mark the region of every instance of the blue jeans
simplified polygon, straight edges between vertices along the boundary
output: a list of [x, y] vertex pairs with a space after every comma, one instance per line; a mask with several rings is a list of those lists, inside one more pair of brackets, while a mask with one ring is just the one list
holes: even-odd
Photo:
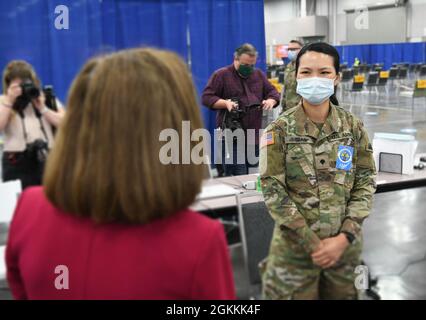
[[[232, 156], [230, 151], [226, 147], [224, 139], [222, 142], [222, 163], [224, 170], [225, 176], [229, 176], [244, 175], [248, 174], [249, 168], [254, 168], [258, 166], [258, 161], [250, 161], [255, 163], [250, 163], [248, 157], [248, 147], [245, 141], [245, 153], [237, 145], [237, 141], [232, 142]], [[250, 147], [254, 147], [254, 153], [255, 157], [259, 158], [259, 145], [257, 144]], [[231, 155], [232, 157], [232, 161], [230, 161]], [[229, 143], [229, 144], [231, 148], [231, 143]], [[237, 161], [240, 160], [240, 163]]]

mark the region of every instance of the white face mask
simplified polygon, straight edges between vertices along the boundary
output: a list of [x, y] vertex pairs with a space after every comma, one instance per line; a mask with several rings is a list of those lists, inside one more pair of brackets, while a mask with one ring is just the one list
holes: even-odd
[[334, 80], [332, 79], [316, 77], [311, 77], [309, 78], [297, 79], [297, 88], [296, 92], [300, 95], [312, 105], [319, 105], [330, 97], [334, 94]]
[[297, 52], [293, 50], [289, 50], [288, 53], [288, 59], [291, 61], [295, 61], [297, 57], [298, 52]]

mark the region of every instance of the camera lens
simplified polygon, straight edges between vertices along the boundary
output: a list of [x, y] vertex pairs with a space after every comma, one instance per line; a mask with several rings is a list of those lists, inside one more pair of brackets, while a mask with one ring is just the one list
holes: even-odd
[[23, 95], [28, 97], [30, 99], [35, 99], [39, 97], [40, 95], [40, 90], [31, 82], [25, 82], [22, 86]]
[[37, 88], [33, 87], [29, 92], [29, 96], [34, 99], [35, 98], [39, 97], [40, 96], [40, 92]]

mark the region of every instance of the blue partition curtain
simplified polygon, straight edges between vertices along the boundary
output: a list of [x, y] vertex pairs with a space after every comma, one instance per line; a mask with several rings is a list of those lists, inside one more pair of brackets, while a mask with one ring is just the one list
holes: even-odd
[[[214, 71], [233, 62], [233, 54], [236, 48], [246, 42], [253, 44], [257, 49], [259, 53], [259, 59], [256, 67], [266, 70], [266, 57], [263, 0], [189, 0], [189, 21], [191, 56], [191, 67], [196, 85], [200, 93], [206, 84], [209, 78]], [[205, 125], [211, 132], [215, 126], [215, 113], [203, 107], [202, 111]]]
[[357, 57], [362, 62], [370, 64], [379, 63], [383, 63], [386, 70], [390, 68], [393, 63], [426, 63], [426, 42], [420, 42], [418, 43], [401, 43], [379, 44], [350, 45], [340, 46], [336, 46], [337, 49], [341, 57], [341, 62], [345, 62], [349, 65], [352, 65]]
[[[104, 53], [124, 48], [140, 46], [152, 46], [170, 49], [180, 54], [186, 60], [188, 56], [188, 51], [186, 31], [187, 27], [187, 0], [153, 0], [147, 1], [131, 0], [17, 0], [15, 1], [0, 1], [0, 69], [4, 67], [12, 59], [24, 59], [33, 65], [44, 84], [53, 84], [59, 97], [64, 101], [71, 82], [78, 71], [88, 58]], [[66, 5], [69, 9], [69, 30], [59, 30], [55, 28], [55, 20], [59, 14], [55, 14], [55, 8], [60, 5]]]
[[[215, 69], [232, 63], [234, 49], [245, 42], [251, 42], [259, 51], [258, 67], [264, 70], [266, 65], [263, 0], [47, 0], [15, 0], [13, 1], [0, 1], [0, 66], [1, 70], [12, 59], [24, 59], [33, 65], [44, 84], [53, 84], [60, 99], [65, 101], [71, 81], [88, 58], [101, 54], [124, 48], [140, 46], [151, 46], [173, 50], [192, 64], [190, 65], [199, 94]], [[59, 30], [55, 28], [55, 8], [61, 4], [69, 8], [69, 30]], [[206, 108], [202, 107], [202, 112], [206, 127], [212, 132], [214, 126], [214, 113]]]

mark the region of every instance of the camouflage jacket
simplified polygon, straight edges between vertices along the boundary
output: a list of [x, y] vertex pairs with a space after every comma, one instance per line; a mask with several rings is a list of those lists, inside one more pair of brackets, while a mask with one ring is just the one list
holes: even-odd
[[283, 111], [290, 109], [298, 105], [301, 100], [301, 98], [296, 92], [297, 85], [295, 67], [295, 61], [291, 61], [286, 67], [284, 73], [284, 85], [281, 98]]
[[361, 121], [345, 110], [331, 104], [328, 117], [321, 130], [307, 117], [301, 103], [296, 107], [285, 112], [267, 127], [262, 137], [260, 156], [260, 172], [263, 194], [268, 208], [278, 227], [284, 232], [290, 232], [297, 243], [311, 253], [322, 239], [334, 236], [343, 231], [353, 234], [356, 240], [361, 240], [361, 224], [370, 212], [372, 200], [376, 187], [375, 179], [376, 173], [371, 144]]

